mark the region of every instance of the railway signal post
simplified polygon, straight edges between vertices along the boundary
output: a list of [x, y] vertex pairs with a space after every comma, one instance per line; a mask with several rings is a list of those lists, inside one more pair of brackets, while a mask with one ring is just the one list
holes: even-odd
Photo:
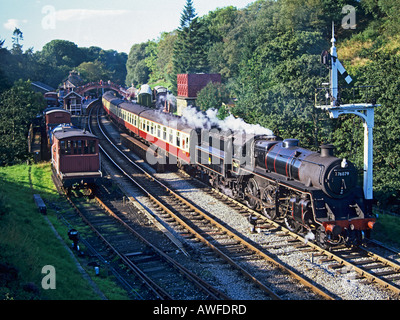
[[332, 46], [330, 52], [324, 51], [321, 56], [321, 62], [329, 67], [330, 71], [330, 87], [327, 96], [330, 100], [330, 104], [320, 105], [316, 105], [317, 108], [328, 111], [331, 118], [337, 118], [343, 114], [354, 114], [362, 118], [364, 129], [364, 178], [363, 187], [365, 199], [371, 204], [373, 199], [373, 141], [374, 113], [375, 107], [381, 106], [374, 103], [364, 103], [340, 104], [338, 97], [339, 90], [338, 83], [338, 71], [344, 77], [347, 83], [350, 83], [352, 80], [338, 59], [335, 44], [336, 40], [334, 34], [334, 25], [332, 25]]

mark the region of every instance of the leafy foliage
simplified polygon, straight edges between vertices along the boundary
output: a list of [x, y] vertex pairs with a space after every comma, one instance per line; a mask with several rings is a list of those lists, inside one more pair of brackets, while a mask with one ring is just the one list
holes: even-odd
[[207, 36], [205, 26], [198, 18], [194, 18], [190, 23], [189, 26], [178, 30], [178, 36], [174, 46], [174, 53], [173, 57], [174, 71], [175, 74], [186, 73], [196, 73], [203, 72], [208, 69], [206, 41]]
[[84, 62], [79, 65], [79, 66], [75, 69], [80, 72], [81, 77], [84, 83], [99, 81], [99, 79], [110, 79], [113, 73], [106, 69], [104, 65], [100, 62], [96, 60], [95, 62]]
[[132, 84], [136, 85], [146, 83], [150, 73], [147, 65], [144, 59], [148, 57], [148, 53], [146, 53], [146, 49], [148, 45], [146, 42], [141, 44], [133, 45], [128, 56], [128, 58], [126, 66], [127, 72], [126, 85], [130, 86]]
[[201, 107], [199, 108], [204, 111], [210, 109], [220, 109], [223, 103], [227, 103], [229, 100], [229, 92], [224, 84], [209, 82], [206, 87], [205, 87], [198, 93], [197, 98], [196, 104]]
[[[88, 68], [92, 65], [100, 68], [98, 74], [103, 77], [92, 80], [110, 80], [116, 83], [124, 84], [127, 72], [126, 69], [127, 55], [113, 50], [104, 50], [98, 47], [81, 48], [72, 42], [64, 40], [53, 40], [46, 44], [41, 50], [34, 53], [32, 47], [23, 53], [23, 39], [21, 30], [17, 29], [14, 36], [13, 47], [10, 51], [2, 47], [3, 43], [0, 40], [0, 92], [5, 89], [11, 87], [14, 82], [20, 79], [25, 80], [40, 81], [49, 85], [55, 88], [64, 80], [70, 71], [79, 67], [83, 69]], [[93, 67], [91, 73], [95, 77]]]
[[43, 108], [44, 104], [44, 99], [41, 94], [32, 92], [31, 87], [31, 83], [20, 80], [10, 89], [2, 93], [0, 97], [0, 137], [0, 165], [18, 163], [27, 158], [27, 136], [30, 123]]
[[191, 0], [187, 0], [183, 11], [181, 15], [180, 23], [180, 27], [181, 29], [189, 27], [193, 19], [196, 18], [197, 14], [195, 13], [195, 9], [193, 5], [193, 1]]

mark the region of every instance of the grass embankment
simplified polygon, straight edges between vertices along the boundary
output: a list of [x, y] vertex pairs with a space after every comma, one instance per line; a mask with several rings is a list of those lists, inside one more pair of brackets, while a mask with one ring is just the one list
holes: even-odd
[[[50, 165], [46, 163], [31, 166], [21, 165], [0, 168], [0, 300], [7, 299], [43, 299], [58, 300], [81, 299], [100, 299], [88, 282], [82, 276], [77, 269], [76, 263], [63, 244], [55, 235], [43, 215], [39, 213], [33, 199], [33, 193], [39, 193], [44, 200], [60, 204], [64, 203], [64, 208], [68, 208], [63, 197], [59, 196], [52, 182]], [[79, 261], [108, 299], [123, 299], [128, 297], [115, 284], [109, 276], [95, 277], [93, 268], [87, 266], [84, 260]], [[47, 208], [47, 216], [66, 244], [70, 245], [67, 234], [69, 228], [58, 220], [53, 209]], [[42, 280], [49, 272], [42, 273], [42, 268], [47, 265], [54, 266], [56, 273], [56, 289], [42, 289]], [[33, 192], [30, 187], [29, 175], [32, 180]]]
[[377, 240], [390, 245], [394, 245], [400, 248], [400, 219], [398, 216], [394, 216], [386, 214], [380, 214], [377, 219], [377, 223], [375, 224], [373, 233], [372, 237]]

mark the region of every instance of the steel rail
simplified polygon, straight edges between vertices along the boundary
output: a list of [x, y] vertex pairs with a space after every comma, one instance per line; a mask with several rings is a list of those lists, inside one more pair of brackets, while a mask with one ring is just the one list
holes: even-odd
[[[143, 296], [142, 296], [137, 292], [134, 289], [124, 278], [122, 275], [120, 275], [116, 269], [109, 265], [108, 267], [111, 269], [114, 275], [118, 280], [124, 286], [134, 295], [142, 300], [144, 300]], [[83, 242], [86, 247], [100, 260], [105, 264], [108, 264], [105, 258], [85, 239], [81, 237], [80, 236], [80, 241]], [[56, 187], [60, 194], [64, 194], [64, 191], [61, 184], [59, 182], [55, 177], [56, 176], [52, 175], [52, 179]], [[58, 219], [60, 219], [69, 229], [73, 228], [73, 227], [70, 222], [66, 219], [64, 215], [57, 213]]]
[[186, 268], [159, 249], [150, 242], [135, 230], [133, 229], [126, 223], [116, 214], [99, 198], [95, 195], [95, 199], [106, 212], [115, 219], [130, 232], [149, 247], [163, 259], [173, 266], [177, 270], [186, 277], [188, 278], [197, 286], [203, 291], [208, 294], [210, 299], [220, 300], [221, 299], [225, 300], [229, 300], [230, 298], [221, 292], [217, 290], [210, 285], [206, 282], [191, 272]]
[[129, 267], [145, 284], [156, 296], [162, 300], [173, 300], [173, 297], [166, 292], [144, 273], [133, 263], [123, 254], [112, 245], [101, 233], [85, 216], [79, 209], [68, 195], [65, 193], [67, 199], [70, 204], [74, 209], [81, 217], [84, 221], [109, 248]]

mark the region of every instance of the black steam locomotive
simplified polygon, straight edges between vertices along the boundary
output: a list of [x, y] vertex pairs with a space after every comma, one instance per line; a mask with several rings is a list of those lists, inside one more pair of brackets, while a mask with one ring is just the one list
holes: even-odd
[[316, 241], [324, 246], [334, 246], [340, 244], [359, 245], [365, 236], [369, 236], [375, 222], [369, 204], [365, 201], [362, 189], [357, 186], [357, 171], [354, 165], [345, 159], [339, 159], [333, 155], [334, 147], [330, 145], [322, 145], [318, 153], [300, 147], [297, 139], [282, 140], [276, 137], [239, 134], [220, 133], [216, 132], [203, 134], [197, 150], [197, 164], [201, 165], [209, 176], [212, 184], [235, 198], [243, 200], [250, 208], [261, 211], [269, 218], [283, 220], [290, 230], [296, 232], [311, 232]]

